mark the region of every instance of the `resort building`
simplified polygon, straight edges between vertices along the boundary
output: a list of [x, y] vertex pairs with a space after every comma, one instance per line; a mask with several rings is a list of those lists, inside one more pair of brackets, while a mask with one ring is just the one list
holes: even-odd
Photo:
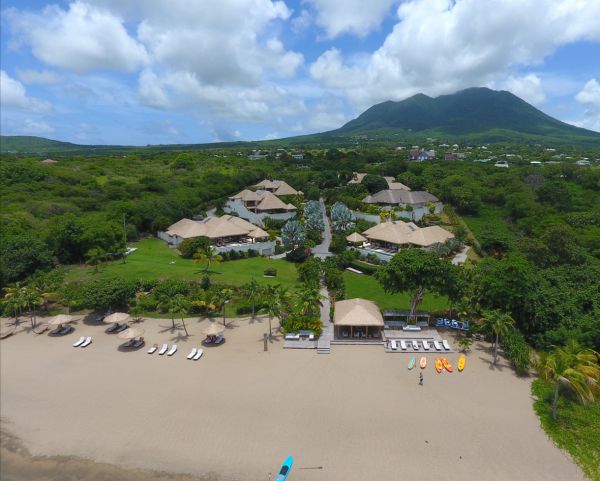
[[277, 196], [294, 195], [300, 194], [299, 192], [284, 181], [278, 180], [270, 180], [266, 179], [253, 186], [258, 189], [273, 193]]
[[290, 192], [299, 193], [285, 182], [283, 182], [276, 187], [270, 183], [275, 181], [262, 181], [261, 185], [266, 185], [272, 190], [260, 190], [254, 191], [246, 189], [235, 195], [230, 197], [223, 208], [226, 213], [235, 213], [240, 217], [260, 226], [264, 226], [264, 217], [281, 220], [287, 220], [294, 217], [297, 209], [293, 204], [282, 201], [277, 195], [293, 195], [291, 194], [277, 194], [273, 192]]
[[[388, 185], [388, 189], [393, 190], [403, 190], [410, 191], [411, 188], [399, 182], [397, 182], [395, 178], [390, 176], [385, 176], [384, 178]], [[347, 184], [361, 184], [364, 178], [368, 174], [364, 173], [360, 173], [354, 172], [353, 177]]]
[[[420, 220], [426, 215], [431, 213], [430, 207], [433, 207], [433, 213], [440, 213], [443, 209], [443, 204], [437, 197], [430, 193], [425, 191], [409, 191], [399, 188], [397, 189], [388, 189], [380, 191], [375, 194], [365, 197], [362, 202], [379, 206], [385, 210], [394, 210], [396, 218], [400, 217], [416, 221]], [[366, 218], [365, 220], [373, 221], [372, 219]]]
[[383, 317], [377, 305], [372, 301], [359, 298], [337, 301], [334, 306], [334, 339], [351, 340], [365, 340], [374, 339], [381, 340], [381, 336], [384, 325]]
[[259, 227], [243, 219], [229, 215], [219, 217], [208, 217], [202, 220], [192, 220], [184, 218], [170, 226], [166, 231], [158, 232], [158, 237], [173, 246], [178, 246], [183, 240], [198, 237], [206, 237], [210, 239], [214, 248], [219, 252], [256, 250], [263, 255], [273, 255], [276, 242], [269, 240], [269, 234]]
[[[454, 234], [438, 226], [431, 226], [422, 228], [411, 222], [406, 223], [402, 221], [397, 220], [388, 222], [381, 223], [363, 232], [362, 235], [354, 233], [350, 235], [346, 238], [349, 244], [355, 247], [364, 255], [374, 254], [380, 259], [387, 262], [402, 248], [418, 248], [429, 250], [438, 244], [442, 244], [454, 238]], [[361, 239], [366, 239], [366, 241], [361, 242]]]

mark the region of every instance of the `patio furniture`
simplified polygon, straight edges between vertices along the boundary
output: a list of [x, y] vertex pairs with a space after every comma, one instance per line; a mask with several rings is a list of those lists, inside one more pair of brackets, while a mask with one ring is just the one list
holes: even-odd
[[198, 350], [197, 348], [193, 348], [189, 354], [188, 353], [187, 359], [190, 360], [195, 356]]
[[168, 353], [167, 351], [167, 355], [170, 356], [174, 355], [177, 350], [177, 346], [178, 345], [174, 344], [169, 351]]
[[168, 349], [168, 344], [163, 344], [158, 354], [160, 355], [164, 355], [167, 351]]
[[88, 346], [92, 341], [92, 337], [90, 336], [89, 335], [81, 345], [80, 347], [84, 348]]
[[437, 351], [441, 351], [441, 346], [439, 342], [440, 341], [434, 340], [433, 342], [434, 346]]
[[400, 341], [400, 345], [402, 350], [404, 351], [408, 348], [407, 347], [406, 343], [404, 339], [403, 339], [401, 340]]
[[397, 350], [397, 345], [396, 340], [391, 340], [391, 349], [393, 350]]
[[81, 336], [73, 345], [73, 347], [78, 347], [86, 340], [85, 336]]
[[412, 340], [412, 344], [413, 350], [419, 350], [419, 346], [417, 341], [416, 340]]
[[158, 350], [158, 344], [154, 344], [147, 352], [148, 354], [152, 354]]
[[442, 343], [445, 350], [450, 351], [451, 349], [451, 348], [447, 340], [443, 340]]
[[139, 339], [135, 341], [134, 342], [132, 347], [136, 348], [136, 349], [144, 346], [145, 344], [145, 340], [142, 338]]
[[429, 350], [430, 347], [428, 341], [424, 340], [422, 342], [424, 350]]
[[201, 349], [199, 348], [196, 353], [194, 357], [192, 359], [195, 361], [199, 360], [202, 357], [203, 353], [203, 349]]

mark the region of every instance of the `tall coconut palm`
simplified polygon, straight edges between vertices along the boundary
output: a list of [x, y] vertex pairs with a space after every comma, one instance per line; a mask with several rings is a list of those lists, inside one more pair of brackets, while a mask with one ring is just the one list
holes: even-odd
[[590, 349], [584, 349], [575, 342], [571, 342], [563, 348], [557, 348], [550, 354], [545, 353], [541, 355], [537, 368], [541, 378], [554, 383], [554, 392], [552, 408], [553, 419], [557, 419], [557, 405], [561, 390], [571, 391], [581, 403], [586, 404], [592, 402], [597, 398], [599, 393], [598, 384], [600, 380], [600, 367], [598, 363], [600, 359], [600, 354]]
[[19, 316], [23, 310], [27, 308], [26, 301], [24, 297], [24, 287], [18, 282], [13, 285], [13, 286], [4, 288], [4, 303], [9, 311], [14, 313], [15, 319], [15, 324], [19, 324]]
[[265, 293], [265, 291], [261, 285], [254, 279], [243, 286], [241, 292], [244, 297], [251, 303], [252, 311], [252, 319], [256, 318], [255, 317], [255, 311], [256, 303], [262, 299]]
[[184, 315], [189, 311], [190, 305], [190, 301], [182, 294], [178, 294], [172, 299], [173, 303], [173, 308], [174, 312], [179, 313], [181, 317], [182, 323], [186, 336], [189, 336], [185, 323], [184, 319]]
[[507, 335], [509, 328], [514, 325], [514, 321], [509, 315], [498, 310], [491, 310], [483, 313], [483, 317], [481, 318], [481, 322], [484, 328], [491, 330], [495, 334], [494, 349], [494, 365], [497, 364], [499, 340], [501, 336]]
[[280, 319], [280, 325], [281, 323], [281, 318], [283, 307], [282, 300], [281, 285], [267, 285], [264, 290], [264, 296], [267, 302], [266, 310], [268, 315], [269, 325], [269, 340], [272, 336], [272, 320], [275, 316]]
[[297, 292], [294, 304], [294, 308], [302, 315], [318, 315], [320, 306], [322, 306], [322, 300], [326, 298], [321, 294], [318, 286], [305, 286]]
[[232, 299], [234, 294], [233, 290], [227, 288], [223, 288], [218, 290], [214, 292], [212, 302], [222, 310], [223, 321], [223, 325], [226, 326], [226, 304]]
[[34, 328], [36, 324], [36, 308], [43, 305], [43, 298], [41, 293], [38, 288], [32, 287], [24, 287], [22, 291], [23, 300], [28, 309], [32, 328]]

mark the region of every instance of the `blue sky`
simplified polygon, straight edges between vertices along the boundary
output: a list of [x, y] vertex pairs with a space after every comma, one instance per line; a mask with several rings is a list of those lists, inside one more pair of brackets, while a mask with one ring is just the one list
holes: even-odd
[[547, 113], [566, 122], [600, 131], [600, 0], [369, 0], [111, 0], [47, 1], [2, 0], [0, 64], [1, 132], [5, 135], [38, 135], [77, 143], [140, 145], [276, 138], [335, 129], [370, 106], [385, 100], [401, 100], [419, 92], [435, 96], [478, 85], [511, 91]]

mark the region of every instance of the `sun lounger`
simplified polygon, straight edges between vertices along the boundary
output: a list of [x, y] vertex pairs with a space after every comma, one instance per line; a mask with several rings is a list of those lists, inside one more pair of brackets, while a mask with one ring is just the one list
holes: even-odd
[[177, 346], [175, 343], [167, 353], [168, 356], [172, 356], [177, 350]]
[[136, 349], [141, 347], [144, 346], [145, 342], [144, 339], [140, 339], [136, 341], [134, 341], [133, 346]]
[[442, 318], [437, 318], [436, 321], [436, 327], [443, 327], [444, 325], [444, 319]]
[[443, 340], [442, 343], [445, 350], [450, 351], [451, 349], [451, 348], [448, 342], [446, 341], [448, 340]]
[[198, 349], [194, 357], [193, 358], [194, 361], [196, 361], [200, 359], [201, 356], [202, 358], [203, 353], [203, 349]]
[[158, 344], [154, 344], [147, 352], [148, 354], [152, 354], [158, 350]]
[[168, 344], [163, 344], [158, 354], [160, 355], [164, 355], [167, 351], [168, 349]]
[[85, 336], [81, 336], [73, 345], [73, 347], [78, 347], [86, 340]]
[[391, 343], [391, 349], [393, 350], [397, 350], [397, 344], [396, 340], [391, 340], [390, 345]]
[[413, 350], [419, 350], [419, 346], [417, 341], [415, 340], [412, 341], [412, 346]]
[[309, 341], [314, 341], [314, 334], [311, 333], [309, 336]]
[[437, 351], [441, 351], [441, 346], [439, 342], [440, 341], [434, 340], [433, 342], [434, 346]]
[[92, 337], [90, 336], [89, 335], [81, 345], [80, 347], [84, 348], [88, 346], [92, 341]]
[[217, 344], [218, 345], [224, 342], [225, 339], [224, 338], [222, 335], [219, 335], [214, 339], [213, 344]]
[[406, 343], [404, 339], [400, 340], [400, 344], [401, 348], [403, 351], [407, 349]]
[[188, 353], [187, 359], [190, 360], [195, 356], [198, 350], [197, 348], [193, 348], [189, 354]]
[[424, 350], [429, 350], [430, 347], [428, 341], [425, 340], [422, 342]]
[[447, 327], [451, 327], [451, 321], [448, 319], [444, 319], [444, 326]]
[[126, 324], [120, 324], [115, 331], [116, 332], [118, 333], [123, 331], [128, 328], [128, 325]]
[[62, 336], [70, 333], [75, 329], [70, 325], [66, 325], [68, 326], [63, 327], [58, 334], [58, 335]]
[[107, 333], [112, 333], [116, 332], [116, 331], [120, 326], [120, 325], [115, 323], [108, 327], [105, 331]]
[[458, 321], [454, 319], [452, 319], [451, 322], [451, 327], [455, 329], [458, 329], [459, 325], [458, 326]]

